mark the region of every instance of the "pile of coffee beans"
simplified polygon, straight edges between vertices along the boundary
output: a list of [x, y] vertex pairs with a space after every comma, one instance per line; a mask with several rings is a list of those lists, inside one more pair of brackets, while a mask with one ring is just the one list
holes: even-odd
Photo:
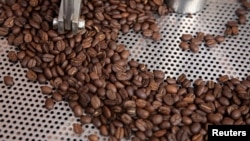
[[[42, 84], [49, 82], [51, 86], [41, 86], [41, 92], [49, 97], [45, 100], [45, 107], [51, 111], [56, 103], [63, 100], [68, 102], [76, 118], [80, 118], [80, 123], [73, 124], [73, 130], [77, 135], [85, 132], [81, 125], [92, 123], [99, 129], [101, 135], [108, 136], [110, 141], [116, 141], [124, 138], [136, 141], [140, 140], [183, 141], [189, 140], [196, 141], [207, 140], [207, 124], [250, 124], [249, 106], [250, 102], [250, 76], [241, 81], [235, 78], [230, 79], [227, 75], [220, 77], [217, 82], [210, 81], [206, 82], [201, 79], [195, 80], [194, 84], [183, 74], [176, 79], [166, 77], [164, 72], [159, 70], [148, 71], [147, 65], [138, 62], [132, 59], [128, 60], [130, 53], [123, 44], [116, 44], [119, 31], [126, 33], [131, 29], [157, 41], [161, 37], [153, 14], [164, 15], [171, 11], [164, 5], [163, 0], [129, 0], [125, 1], [115, 0], [83, 0], [81, 17], [86, 20], [86, 28], [75, 35], [70, 32], [59, 34], [52, 27], [53, 18], [58, 15], [60, 0], [10, 0], [0, 3], [0, 35], [7, 37], [9, 44], [18, 46], [18, 52], [8, 52], [9, 60], [15, 64], [18, 60], [23, 68], [28, 68], [26, 75], [28, 80]], [[7, 85], [13, 85], [13, 79], [9, 76], [4, 78]], [[188, 35], [182, 40], [191, 40], [192, 43], [196, 43], [197, 38], [193, 38]], [[88, 135], [89, 140], [99, 140], [96, 135]], [[204, 34], [199, 33], [196, 35], [203, 38]]]
[[213, 48], [217, 46], [216, 45], [225, 41], [225, 36], [227, 37], [233, 35], [238, 35], [239, 33], [239, 24], [243, 25], [246, 24], [247, 20], [246, 15], [247, 13], [250, 9], [250, 2], [247, 2], [247, 0], [239, 0], [240, 4], [241, 2], [241, 7], [236, 10], [235, 12], [238, 19], [234, 21], [228, 21], [226, 24], [226, 28], [224, 32], [224, 35], [216, 35], [216, 36], [208, 34], [205, 37], [203, 32], [198, 32], [196, 36], [193, 38], [194, 37], [190, 34], [183, 34], [180, 39], [181, 39], [179, 46], [182, 50], [189, 50], [194, 53], [198, 53], [199, 51], [199, 47], [204, 41], [204, 45], [209, 48]]

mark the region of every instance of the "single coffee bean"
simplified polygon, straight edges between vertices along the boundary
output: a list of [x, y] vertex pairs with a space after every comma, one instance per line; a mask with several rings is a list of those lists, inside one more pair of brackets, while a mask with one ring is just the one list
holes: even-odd
[[189, 46], [190, 50], [194, 53], [198, 53], [199, 52], [199, 48], [198, 45], [192, 42]]
[[13, 77], [9, 76], [4, 76], [3, 79], [4, 79], [4, 83], [6, 86], [10, 86], [14, 85], [14, 82]]
[[228, 75], [224, 75], [222, 76], [217, 80], [222, 83], [228, 81], [229, 79]]
[[180, 114], [175, 114], [173, 115], [172, 115], [170, 119], [170, 123], [175, 126], [180, 124], [182, 120], [182, 118]]
[[180, 48], [184, 50], [188, 50], [189, 48], [189, 43], [184, 41], [182, 41], [179, 45]]
[[52, 95], [53, 100], [55, 100], [57, 102], [64, 100], [63, 99], [62, 95], [58, 92], [54, 92]]
[[82, 134], [84, 131], [81, 124], [75, 123], [73, 125], [73, 131], [77, 134]]
[[91, 123], [92, 119], [90, 116], [86, 115], [81, 115], [80, 120], [81, 123], [83, 124], [87, 124]]
[[104, 136], [108, 136], [109, 135], [109, 131], [106, 125], [101, 125], [99, 129], [100, 130], [100, 134]]
[[141, 118], [146, 119], [149, 117], [150, 113], [146, 110], [141, 108], [137, 108], [136, 111], [137, 116]]
[[55, 103], [54, 102], [52, 98], [47, 98], [45, 101], [45, 108], [48, 110], [52, 110], [54, 106]]
[[189, 41], [193, 38], [191, 34], [184, 34], [181, 36], [181, 40], [184, 41]]
[[73, 111], [75, 116], [78, 117], [82, 116], [83, 112], [83, 111], [82, 107], [78, 104], [77, 103], [74, 107], [73, 105]]
[[168, 93], [175, 94], [178, 92], [178, 87], [175, 85], [167, 85], [166, 88], [166, 90]]
[[18, 60], [17, 53], [16, 55], [15, 51], [9, 51], [8, 53], [8, 57], [11, 62], [16, 62]]
[[88, 135], [88, 140], [91, 141], [99, 141], [99, 137], [95, 134], [90, 134], [92, 135]]
[[207, 40], [205, 43], [206, 46], [210, 48], [215, 47], [216, 47], [217, 41], [214, 39], [209, 39], [211, 40]]
[[182, 118], [182, 122], [186, 125], [188, 125], [192, 124], [192, 119], [186, 116], [183, 116]]
[[232, 35], [238, 35], [239, 34], [239, 30], [237, 26], [233, 26], [235, 27], [232, 27]]
[[217, 35], [215, 38], [215, 40], [218, 42], [216, 43], [221, 43], [225, 41], [225, 37], [220, 35]]
[[157, 115], [153, 115], [151, 118], [152, 123], [156, 125], [161, 124], [163, 120], [163, 116], [159, 114], [155, 114]]
[[0, 36], [6, 36], [9, 32], [9, 28], [7, 27], [0, 27]]
[[153, 35], [153, 31], [149, 29], [144, 29], [146, 30], [143, 30], [142, 34], [146, 37], [151, 37]]
[[241, 111], [237, 109], [233, 110], [231, 113], [231, 117], [236, 120], [240, 118], [242, 115], [241, 116]]
[[207, 117], [210, 122], [215, 123], [220, 123], [223, 118], [222, 114], [218, 113], [210, 113], [210, 115], [209, 113]]
[[135, 122], [135, 127], [136, 125], [137, 129], [143, 132], [146, 131], [147, 127], [147, 126], [146, 122], [142, 119], [137, 119]]
[[37, 76], [37, 75], [34, 71], [30, 70], [28, 70], [26, 74], [26, 76], [28, 79], [28, 80], [32, 81], [36, 81], [38, 77]]
[[233, 119], [228, 117], [224, 117], [222, 121], [222, 124], [225, 125], [233, 125], [234, 124], [234, 120]]
[[190, 128], [191, 132], [195, 134], [200, 132], [201, 128], [201, 124], [199, 123], [193, 123]]
[[94, 96], [91, 98], [91, 105], [94, 109], [98, 109], [101, 105], [101, 102], [99, 98], [100, 97]]
[[52, 88], [48, 86], [42, 86], [40, 87], [41, 89], [42, 94], [46, 94], [47, 95], [52, 93]]
[[126, 114], [121, 115], [121, 121], [126, 124], [130, 124], [132, 121], [132, 120], [131, 116], [125, 113]]

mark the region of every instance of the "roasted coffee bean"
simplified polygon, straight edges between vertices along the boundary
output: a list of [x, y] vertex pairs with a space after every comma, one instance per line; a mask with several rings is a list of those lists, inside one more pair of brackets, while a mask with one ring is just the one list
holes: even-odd
[[223, 121], [222, 119], [222, 124], [225, 125], [233, 125], [234, 124], [234, 120], [228, 117], [224, 117]]
[[52, 93], [52, 88], [48, 86], [42, 86], [40, 87], [41, 89], [42, 94], [46, 94], [47, 95]]
[[168, 93], [175, 94], [178, 92], [178, 87], [175, 85], [167, 85], [166, 88], [166, 90]]
[[189, 41], [193, 38], [191, 34], [184, 34], [181, 36], [181, 40], [184, 41]]
[[193, 43], [192, 42], [189, 46], [190, 50], [194, 53], [198, 53], [199, 52], [199, 48], [197, 44]]
[[146, 119], [149, 117], [150, 113], [146, 110], [141, 108], [137, 108], [136, 111], [137, 116], [141, 118]]
[[214, 39], [210, 39], [206, 41], [205, 44], [206, 46], [211, 48], [212, 47], [216, 47], [217, 41]]
[[54, 92], [52, 95], [53, 100], [55, 100], [57, 102], [64, 100], [63, 99], [62, 95], [58, 92]]
[[77, 104], [78, 105], [73, 106], [73, 111], [75, 116], [78, 117], [82, 116], [83, 112], [83, 110], [81, 106]]
[[180, 114], [175, 114], [173, 115], [172, 115], [170, 119], [170, 123], [175, 126], [180, 124], [182, 120], [182, 118]]
[[10, 86], [14, 85], [14, 81], [12, 76], [5, 76], [3, 77], [4, 83], [5, 85]]
[[184, 50], [188, 50], [189, 49], [189, 45], [188, 42], [182, 41], [179, 45], [180, 48]]
[[91, 98], [91, 106], [96, 109], [100, 107], [101, 106], [101, 102], [99, 98], [100, 97], [94, 96]]
[[147, 126], [146, 122], [142, 119], [138, 119], [135, 121], [135, 125], [138, 129], [139, 130], [143, 132], [146, 131], [147, 127]]
[[235, 27], [232, 27], [232, 35], [238, 35], [239, 34], [239, 30], [237, 26], [233, 26]]
[[221, 43], [225, 41], [225, 37], [220, 35], [217, 35], [215, 38], [215, 40], [218, 42], [216, 43]]
[[91, 141], [99, 141], [99, 137], [95, 134], [90, 134], [92, 135], [88, 135], [88, 140]]
[[73, 125], [73, 131], [77, 134], [82, 134], [84, 131], [81, 124], [75, 123]]
[[17, 53], [16, 55], [15, 51], [9, 51], [8, 53], [8, 57], [11, 62], [16, 62], [18, 60]]
[[80, 120], [81, 123], [83, 124], [87, 124], [91, 123], [92, 119], [90, 116], [86, 115], [81, 115]]
[[241, 114], [240, 110], [236, 109], [231, 112], [231, 117], [235, 120], [239, 119], [242, 115]]
[[157, 115], [153, 115], [151, 118], [152, 123], [156, 125], [161, 124], [163, 120], [163, 116], [159, 114], [155, 114]]
[[7, 27], [0, 27], [0, 36], [6, 36], [9, 32], [9, 28]]
[[51, 110], [53, 109], [55, 103], [54, 102], [52, 98], [47, 98], [45, 101], [45, 105], [46, 109]]
[[209, 113], [207, 117], [210, 122], [215, 123], [220, 123], [223, 118], [223, 116], [219, 113], [210, 113], [210, 115]]
[[193, 123], [190, 127], [191, 132], [195, 134], [200, 132], [201, 128], [201, 124], [199, 123]]
[[26, 74], [26, 76], [28, 79], [28, 80], [32, 81], [36, 81], [38, 77], [36, 73], [34, 71], [30, 70], [28, 70]]

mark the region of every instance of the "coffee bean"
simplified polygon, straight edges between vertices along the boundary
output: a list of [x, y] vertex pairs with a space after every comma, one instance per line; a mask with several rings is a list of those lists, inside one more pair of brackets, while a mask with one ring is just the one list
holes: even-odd
[[221, 43], [225, 41], [225, 37], [220, 35], [217, 35], [215, 38], [215, 40], [219, 43]]
[[63, 99], [62, 95], [58, 92], [54, 92], [52, 95], [53, 100], [55, 100], [57, 102], [64, 100]]
[[149, 29], [144, 29], [146, 30], [143, 30], [142, 34], [146, 37], [151, 37], [153, 35], [153, 31]]
[[181, 40], [184, 41], [189, 41], [193, 38], [191, 34], [184, 34], [181, 36]]
[[28, 70], [26, 74], [27, 79], [31, 81], [36, 81], [38, 77], [37, 76], [37, 75], [34, 71], [30, 70]]
[[239, 34], [239, 30], [237, 26], [233, 26], [235, 27], [232, 27], [232, 35], [238, 35]]
[[84, 131], [81, 124], [75, 123], [73, 125], [73, 131], [77, 134], [82, 134]]
[[172, 115], [170, 119], [170, 123], [175, 126], [180, 124], [182, 120], [182, 118], [180, 114], [175, 114], [173, 115]]
[[101, 106], [101, 102], [99, 98], [100, 97], [94, 96], [91, 98], [91, 106], [96, 109], [100, 107]]
[[52, 93], [52, 88], [48, 86], [42, 86], [40, 87], [41, 89], [42, 94], [46, 94], [47, 95]]
[[234, 120], [228, 117], [224, 117], [223, 121], [222, 119], [222, 124], [225, 125], [233, 125], [234, 124]]
[[179, 45], [180, 48], [184, 50], [188, 50], [189, 49], [189, 45], [188, 42], [182, 41]]
[[220, 123], [223, 118], [223, 116], [219, 113], [210, 113], [210, 115], [209, 113], [207, 117], [210, 122], [215, 123]]
[[108, 136], [109, 134], [109, 133], [108, 129], [106, 125], [101, 125], [103, 126], [100, 126], [99, 130], [100, 128], [100, 134], [104, 136]]
[[11, 62], [16, 62], [18, 60], [17, 53], [16, 55], [15, 51], [9, 51], [8, 53], [8, 57]]
[[52, 110], [54, 106], [55, 103], [54, 102], [52, 98], [47, 98], [45, 101], [45, 108], [48, 110]]
[[137, 116], [141, 118], [146, 119], [149, 117], [150, 113], [146, 110], [141, 108], [137, 108], [136, 111]]
[[168, 93], [175, 94], [178, 92], [178, 87], [175, 85], [167, 85], [166, 88], [166, 90]]
[[99, 141], [99, 137], [97, 135], [93, 134], [89, 135], [88, 136], [88, 140], [91, 141]]
[[211, 48], [212, 47], [216, 47], [217, 41], [214, 39], [209, 39], [211, 40], [207, 40], [205, 43], [206, 46]]
[[0, 36], [6, 36], [9, 32], [9, 28], [7, 27], [0, 27]]
[[240, 110], [236, 109], [231, 112], [231, 117], [236, 120], [240, 118], [242, 116]]
[[201, 124], [199, 123], [193, 123], [190, 128], [191, 131], [193, 131], [191, 132], [195, 134], [200, 132], [201, 128]]
[[14, 81], [12, 76], [4, 76], [3, 79], [4, 79], [4, 83], [6, 86], [10, 86], [14, 85]]
[[83, 112], [83, 110], [81, 106], [77, 104], [78, 105], [73, 106], [73, 111], [75, 116], [78, 117], [82, 116]]
[[156, 125], [161, 124], [163, 120], [163, 116], [159, 114], [155, 114], [157, 115], [153, 115], [151, 118], [152, 123]]
[[137, 119], [135, 122], [136, 127], [141, 131], [143, 132], [146, 131], [147, 127], [146, 122], [142, 119]]
[[194, 53], [198, 53], [199, 52], [199, 48], [197, 44], [192, 42], [189, 46], [190, 50]]

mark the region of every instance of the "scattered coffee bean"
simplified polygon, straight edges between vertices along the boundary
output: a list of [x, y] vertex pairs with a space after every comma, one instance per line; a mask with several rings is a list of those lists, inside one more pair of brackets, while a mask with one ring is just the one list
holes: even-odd
[[6, 86], [10, 86], [14, 85], [14, 81], [12, 76], [4, 76], [3, 79], [4, 79], [4, 83]]
[[99, 139], [97, 135], [93, 134], [89, 135], [88, 136], [88, 140], [91, 141], [98, 141]]
[[75, 123], [73, 125], [73, 131], [77, 134], [82, 134], [84, 131], [81, 124]]
[[15, 51], [9, 51], [8, 56], [8, 57], [11, 62], [15, 62], [18, 61], [17, 54], [16, 55]]
[[52, 98], [47, 98], [45, 101], [45, 108], [49, 110], [52, 110], [54, 106], [54, 102]]

